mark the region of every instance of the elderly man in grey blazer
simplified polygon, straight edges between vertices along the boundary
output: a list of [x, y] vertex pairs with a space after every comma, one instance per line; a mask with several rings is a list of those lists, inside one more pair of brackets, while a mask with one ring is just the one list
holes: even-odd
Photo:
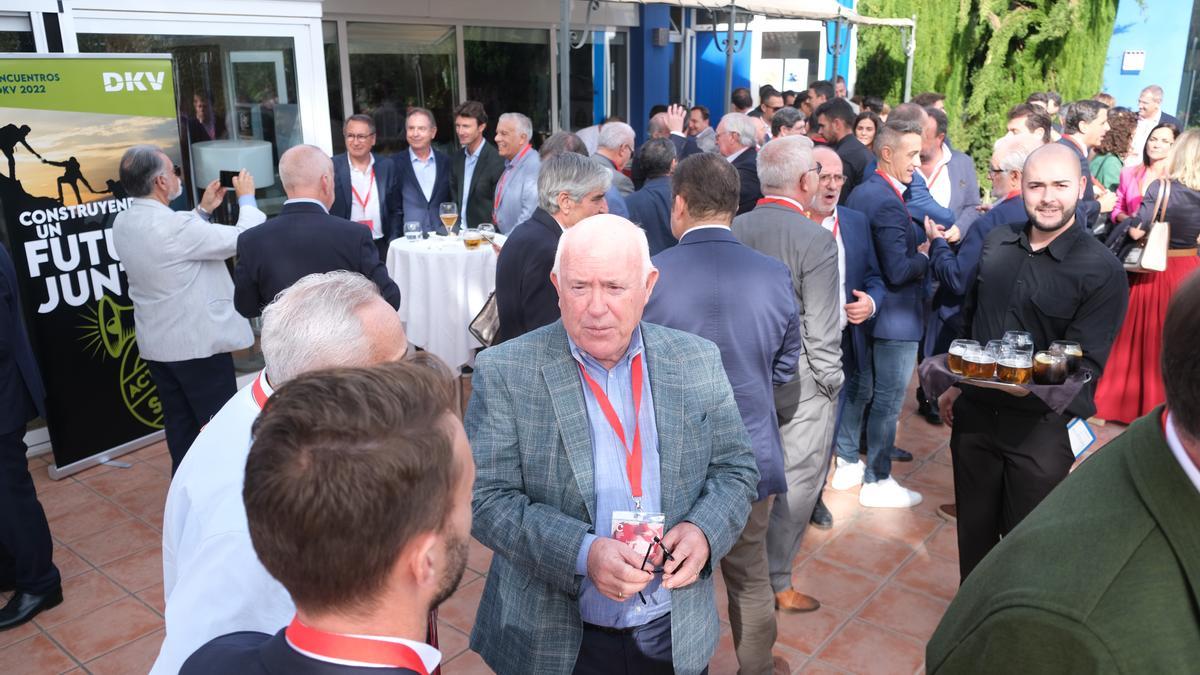
[[533, 133], [531, 119], [520, 113], [511, 112], [502, 114], [498, 119], [495, 138], [498, 153], [504, 160], [505, 168], [497, 183], [493, 200], [493, 223], [501, 233], [506, 234], [531, 218], [538, 204], [537, 180], [540, 167], [540, 157], [538, 151], [533, 149], [530, 143]]
[[113, 229], [113, 244], [127, 272], [129, 295], [133, 302], [137, 344], [161, 400], [167, 444], [174, 472], [205, 423], [237, 392], [231, 351], [251, 347], [254, 339], [248, 322], [234, 310], [233, 299], [234, 286], [224, 261], [234, 255], [239, 233], [265, 221], [266, 215], [255, 206], [253, 178], [244, 169], [233, 181], [240, 208], [238, 223], [232, 227], [209, 222], [211, 211], [221, 204], [226, 192], [215, 179], [206, 188], [198, 208], [176, 213], [168, 205], [183, 192], [179, 167], [155, 146], [139, 145], [126, 150], [119, 167], [120, 182], [132, 199], [130, 207], [116, 216]]
[[643, 231], [618, 216], [597, 214], [563, 233], [551, 278], [559, 292], [562, 320], [479, 354], [465, 423], [477, 466], [473, 505], [475, 537], [495, 552], [471, 637], [471, 646], [498, 673], [579, 674], [701, 674], [715, 650], [719, 631], [711, 573], [744, 528], [758, 479], [750, 442], [715, 344], [693, 335], [640, 321], [656, 277]]
[[790, 269], [800, 316], [802, 349], [795, 379], [775, 389], [775, 401], [784, 451], [787, 492], [774, 500], [766, 533], [768, 560], [777, 607], [787, 611], [813, 611], [820, 602], [791, 588], [791, 570], [804, 533], [824, 483], [835, 426], [837, 401], [843, 380], [841, 364], [842, 297], [838, 248], [833, 234], [805, 216], [817, 188], [818, 176], [813, 170], [812, 143], [806, 136], [793, 135], [775, 139], [765, 145], [758, 155], [757, 172], [764, 196], [753, 210], [733, 219], [733, 235], [753, 249], [783, 261]]

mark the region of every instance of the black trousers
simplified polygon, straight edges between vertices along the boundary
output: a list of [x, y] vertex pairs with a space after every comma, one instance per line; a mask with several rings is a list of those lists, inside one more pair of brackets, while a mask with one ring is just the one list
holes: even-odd
[[[1066, 428], [1069, 417], [1050, 412], [1007, 407], [965, 394], [956, 399], [950, 445], [953, 463], [960, 573], [964, 580], [995, 545], [1014, 528], [1067, 476], [1074, 461]], [[995, 396], [1008, 397], [1003, 393], [991, 392]]]
[[52, 560], [53, 545], [45, 513], [38, 499], [33, 481], [28, 469], [24, 440], [24, 427], [0, 434], [0, 581], [11, 582], [16, 589], [34, 594], [46, 594], [61, 585], [61, 577]]
[[146, 361], [163, 408], [165, 433], [174, 473], [201, 429], [236, 392], [236, 381], [232, 356], [228, 352], [204, 358], [170, 362]]
[[373, 240], [379, 254], [380, 260], [382, 262], [386, 265], [387, 257], [387, 252], [391, 242], [389, 240], [386, 235], [384, 236]]
[[673, 675], [671, 628], [671, 615], [669, 613], [644, 625], [628, 629], [608, 629], [585, 623], [582, 640], [573, 675]]

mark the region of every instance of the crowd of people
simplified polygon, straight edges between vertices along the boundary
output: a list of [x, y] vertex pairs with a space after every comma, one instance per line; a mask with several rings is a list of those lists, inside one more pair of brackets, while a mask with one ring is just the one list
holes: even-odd
[[[236, 225], [210, 222], [228, 192], [214, 180], [191, 212], [170, 210], [183, 188], [179, 168], [156, 146], [128, 148], [119, 171], [133, 205], [116, 217], [113, 242], [128, 275], [139, 346], [162, 405], [173, 476], [162, 523], [166, 634], [152, 673], [357, 672], [358, 665], [429, 674], [440, 663], [432, 614], [459, 584], [471, 536], [494, 552], [470, 645], [499, 673], [704, 673], [719, 639], [713, 571], [721, 570], [740, 673], [771, 673], [778, 612], [814, 612], [821, 601], [792, 587], [792, 568], [808, 527], [833, 527], [822, 490], [854, 491], [865, 509], [910, 509], [924, 498], [892, 477], [892, 464], [914, 459], [895, 443], [898, 419], [918, 362], [946, 354], [955, 340], [998, 341], [1017, 330], [1039, 351], [1063, 340], [1079, 344], [1082, 375], [1062, 406], [986, 387], [917, 388], [919, 412], [931, 425], [950, 424], [955, 500], [938, 511], [956, 524], [963, 590], [928, 647], [930, 672], [955, 672], [1183, 666], [1195, 652], [1194, 558], [1200, 500], [1200, 362], [1189, 340], [1200, 327], [1197, 245], [1200, 225], [1200, 136], [1161, 111], [1162, 89], [1146, 87], [1134, 112], [1098, 96], [1065, 104], [1051, 91], [1011, 108], [988, 159], [989, 196], [983, 200], [973, 160], [952, 142], [945, 96], [928, 92], [891, 108], [875, 97], [850, 97], [842, 79], [814, 82], [805, 92], [737, 89], [719, 119], [705, 106], [663, 105], [651, 110], [645, 140], [621, 119], [551, 136], [534, 149], [531, 120], [517, 111], [492, 119], [471, 100], [453, 110], [459, 150], [448, 156], [432, 147], [436, 116], [419, 107], [406, 114], [408, 150], [390, 158], [374, 154], [375, 121], [362, 113], [345, 120], [343, 155], [302, 144], [282, 153], [277, 170], [288, 200], [270, 220], [257, 206], [250, 174], [235, 177]], [[444, 234], [437, 205], [454, 202], [466, 227], [495, 224], [497, 336], [473, 362], [470, 401], [460, 417], [450, 370], [409, 343], [396, 309], [405, 301], [384, 265], [390, 245], [407, 233]], [[0, 248], [0, 298], [10, 315], [0, 346], [0, 390], [8, 401], [0, 437], [11, 486], [2, 549], [17, 592], [0, 613], [0, 631], [63, 601], [45, 520], [24, 463], [20, 431], [44, 397], [21, 324], [11, 263]], [[1134, 426], [1068, 481], [1084, 444], [1069, 430], [1094, 416]], [[1168, 263], [1164, 271], [1127, 273], [1125, 261], [1161, 227], [1169, 227]], [[252, 345], [251, 317], [260, 317], [264, 370], [237, 391], [231, 353]], [[1126, 600], [1146, 606], [1143, 613], [1119, 611]]]

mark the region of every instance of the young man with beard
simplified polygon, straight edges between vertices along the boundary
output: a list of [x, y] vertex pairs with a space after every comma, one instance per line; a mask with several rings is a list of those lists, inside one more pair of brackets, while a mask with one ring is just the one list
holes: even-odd
[[465, 432], [454, 412], [453, 384], [448, 372], [435, 364], [395, 363], [368, 368], [330, 370], [302, 376], [282, 387], [269, 399], [254, 427], [255, 439], [247, 460], [243, 500], [255, 551], [266, 569], [285, 587], [297, 606], [294, 619], [274, 636], [252, 631], [228, 634], [209, 642], [184, 663], [181, 674], [217, 673], [323, 675], [360, 673], [364, 667], [378, 673], [432, 673], [442, 655], [424, 642], [429, 612], [454, 592], [465, 569], [472, 516], [470, 506], [475, 467]]
[[1047, 496], [1067, 475], [1075, 458], [1066, 426], [1076, 417], [1087, 419], [1095, 412], [1093, 392], [1127, 308], [1128, 285], [1122, 265], [1086, 228], [1079, 203], [1086, 185], [1075, 151], [1058, 143], [1038, 147], [1026, 160], [1022, 176], [1022, 194], [1029, 221], [1021, 228], [995, 227], [985, 241], [977, 281], [964, 302], [963, 317], [969, 336], [983, 344], [1011, 330], [1030, 332], [1036, 349], [1048, 349], [1054, 340], [1078, 341], [1083, 351], [1081, 367], [1094, 375], [1062, 414], [1052, 411], [1036, 396], [1017, 397], [987, 388], [948, 389], [938, 400], [943, 419], [953, 427], [950, 445], [953, 459], [960, 572], [964, 580], [987, 553]]

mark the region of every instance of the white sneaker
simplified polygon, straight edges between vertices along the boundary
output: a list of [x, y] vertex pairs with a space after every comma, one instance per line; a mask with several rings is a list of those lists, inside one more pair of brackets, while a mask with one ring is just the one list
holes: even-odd
[[860, 505], [865, 507], [882, 508], [910, 508], [922, 502], [922, 494], [902, 487], [892, 477], [872, 483], [864, 483], [861, 489], [859, 499]]
[[863, 478], [865, 466], [862, 461], [848, 462], [840, 458], [837, 458], [835, 471], [831, 485], [833, 489], [841, 491], [849, 490], [859, 485], [863, 482]]

